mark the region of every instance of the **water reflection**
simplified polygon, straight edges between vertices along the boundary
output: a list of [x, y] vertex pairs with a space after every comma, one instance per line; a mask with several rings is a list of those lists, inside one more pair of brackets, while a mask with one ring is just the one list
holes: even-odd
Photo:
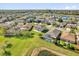
[[40, 56], [58, 56], [46, 50], [42, 50], [44, 51], [39, 51], [41, 52], [37, 55]]

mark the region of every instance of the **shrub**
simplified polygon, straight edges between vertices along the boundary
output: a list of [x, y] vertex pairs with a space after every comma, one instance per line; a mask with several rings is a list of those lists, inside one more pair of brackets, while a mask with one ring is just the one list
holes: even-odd
[[48, 29], [45, 29], [41, 32], [45, 33], [48, 32]]
[[4, 50], [3, 55], [6, 56], [11, 56], [11, 52], [9, 51]]

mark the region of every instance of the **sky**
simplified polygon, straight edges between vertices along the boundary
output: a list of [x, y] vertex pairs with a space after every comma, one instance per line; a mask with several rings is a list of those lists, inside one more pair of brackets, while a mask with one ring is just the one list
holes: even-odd
[[77, 3], [0, 3], [0, 9], [79, 9], [79, 4]]

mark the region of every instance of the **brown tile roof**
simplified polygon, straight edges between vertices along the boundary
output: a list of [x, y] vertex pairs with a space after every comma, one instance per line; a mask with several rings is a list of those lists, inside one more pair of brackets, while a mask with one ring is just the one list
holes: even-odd
[[63, 32], [61, 35], [60, 39], [64, 40], [68, 42], [75, 43], [76, 41], [75, 35], [71, 33], [67, 32]]

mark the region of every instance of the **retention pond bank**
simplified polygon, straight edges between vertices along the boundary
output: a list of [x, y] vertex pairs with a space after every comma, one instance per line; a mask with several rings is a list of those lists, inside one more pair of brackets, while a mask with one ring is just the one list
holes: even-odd
[[66, 56], [63, 54], [59, 53], [55, 51], [44, 47], [39, 47], [41, 48], [35, 48], [32, 53], [31, 56]]

